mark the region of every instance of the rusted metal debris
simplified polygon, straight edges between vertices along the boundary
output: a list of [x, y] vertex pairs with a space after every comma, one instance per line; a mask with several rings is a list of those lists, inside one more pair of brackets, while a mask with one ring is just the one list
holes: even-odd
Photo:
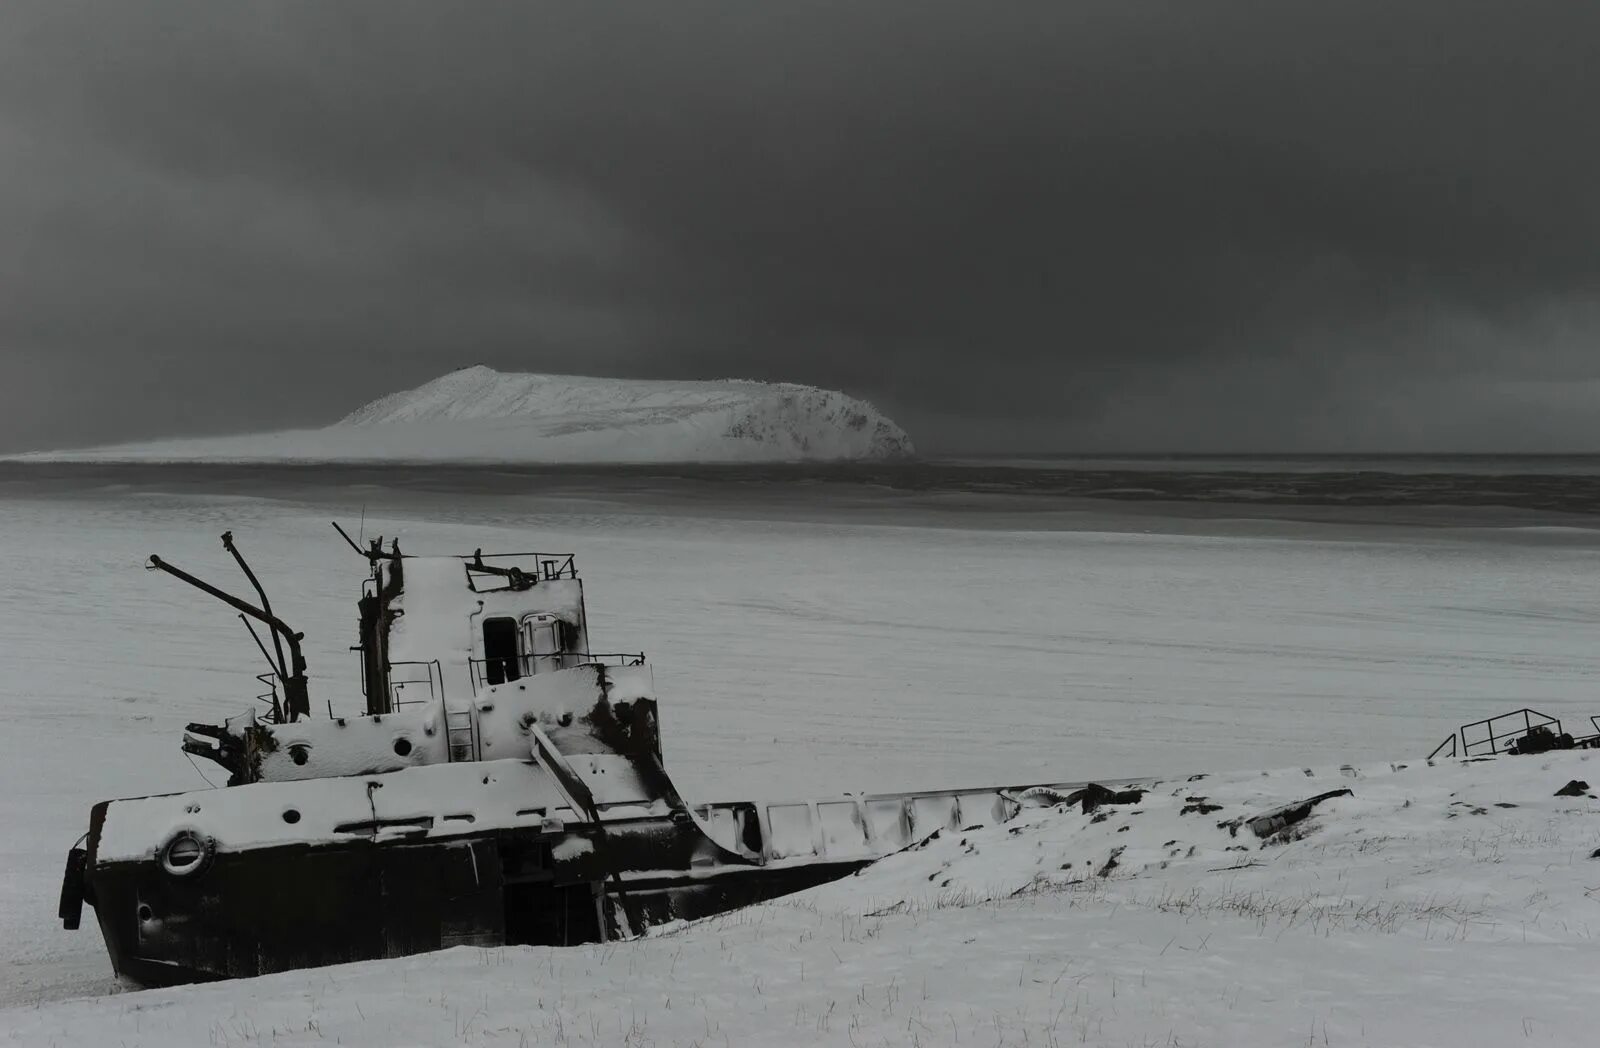
[[1241, 828], [1247, 828], [1258, 838], [1267, 839], [1279, 834], [1307, 818], [1315, 807], [1324, 801], [1341, 796], [1353, 796], [1352, 790], [1345, 788], [1325, 792], [1295, 803], [1272, 809], [1259, 815], [1242, 817], [1217, 823], [1219, 827], [1228, 829], [1231, 836], [1237, 836]]

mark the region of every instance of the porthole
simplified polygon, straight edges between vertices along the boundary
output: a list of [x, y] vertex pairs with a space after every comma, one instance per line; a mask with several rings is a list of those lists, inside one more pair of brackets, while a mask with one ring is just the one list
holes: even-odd
[[147, 904], [140, 904], [137, 908], [136, 913], [137, 917], [140, 922], [146, 922], [151, 920], [153, 916], [152, 908]]
[[292, 808], [287, 808], [282, 814], [282, 818], [285, 823], [293, 825], [299, 822], [301, 818], [300, 812], [296, 809]]
[[160, 862], [165, 872], [176, 877], [194, 876], [207, 866], [214, 852], [215, 842], [191, 829], [184, 829], [176, 833], [160, 851]]
[[393, 749], [396, 755], [403, 757], [408, 756], [412, 750], [412, 745], [409, 739], [402, 737], [395, 740], [393, 744]]
[[309, 756], [309, 749], [306, 745], [291, 745], [289, 752], [290, 756], [293, 763], [298, 766], [303, 766], [308, 762]]

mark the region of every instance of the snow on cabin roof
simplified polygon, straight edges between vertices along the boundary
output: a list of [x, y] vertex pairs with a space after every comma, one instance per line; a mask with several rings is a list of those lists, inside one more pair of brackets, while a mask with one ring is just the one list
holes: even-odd
[[470, 614], [476, 610], [475, 596], [467, 583], [465, 563], [458, 557], [408, 557], [400, 562], [401, 591], [389, 606], [397, 612], [389, 632], [389, 657], [391, 662], [439, 660], [444, 667], [455, 663], [465, 667], [472, 655]]
[[[472, 572], [472, 561], [458, 556], [404, 557], [399, 566], [401, 589], [389, 606], [396, 614], [390, 627], [388, 656], [391, 663], [439, 661], [449, 695], [458, 696], [472, 659], [478, 656], [475, 632], [483, 618], [503, 615], [519, 618], [528, 614], [549, 613], [581, 625], [582, 617], [582, 591], [569, 555], [530, 554], [482, 558], [484, 562], [500, 567], [520, 567], [535, 584], [521, 589], [512, 589], [504, 576]], [[385, 579], [392, 577], [391, 562], [384, 562]]]

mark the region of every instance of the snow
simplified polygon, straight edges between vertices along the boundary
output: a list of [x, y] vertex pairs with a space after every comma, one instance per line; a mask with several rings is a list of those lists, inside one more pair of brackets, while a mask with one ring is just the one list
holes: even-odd
[[528, 756], [532, 743], [529, 726], [536, 723], [562, 754], [574, 761], [581, 754], [610, 752], [594, 735], [584, 719], [602, 698], [614, 706], [654, 696], [650, 667], [605, 667], [606, 681], [611, 685], [609, 693], [601, 686], [600, 667], [589, 665], [527, 677], [487, 688], [474, 700], [480, 750], [485, 759]]
[[401, 564], [402, 588], [395, 604], [397, 612], [389, 631], [389, 660], [394, 663], [438, 660], [451, 671], [444, 676], [447, 696], [454, 690], [450, 686], [465, 681], [472, 650], [472, 611], [476, 609], [475, 596], [469, 588], [464, 562], [453, 557], [409, 556]]
[[[1600, 928], [1600, 902], [1585, 895], [1600, 866], [1587, 857], [1600, 843], [1600, 807], [1591, 796], [1557, 797], [1554, 792], [1573, 779], [1600, 781], [1600, 758], [1588, 751], [1432, 766], [1425, 760], [1360, 768], [1298, 769], [1187, 778], [1155, 783], [1137, 803], [1102, 805], [1090, 813], [1066, 804], [1026, 810], [1005, 825], [949, 831], [843, 882], [815, 890], [810, 899], [817, 907], [865, 913], [984, 903], [1021, 894], [1078, 888], [1108, 902], [1209, 913], [1229, 911], [1283, 916], [1290, 925], [1381, 926], [1387, 931], [1430, 922], [1442, 936], [1503, 938], [1513, 928], [1520, 941], [1567, 941]], [[1252, 817], [1310, 797], [1347, 790], [1314, 806], [1308, 817], [1263, 840], [1245, 824]], [[1537, 886], [1546, 905], [1527, 906], [1529, 892]]]
[[747, 462], [900, 458], [913, 454], [912, 442], [901, 428], [868, 403], [836, 391], [789, 383], [638, 380], [501, 372], [479, 365], [450, 373], [414, 389], [385, 396], [362, 407], [329, 427], [256, 434], [174, 439], [19, 456], [32, 461], [329, 461], [572, 462]]
[[417, 831], [418, 839], [458, 836], [466, 831], [537, 826], [546, 816], [578, 821], [570, 802], [551, 775], [528, 762], [504, 760], [478, 764], [456, 763], [405, 769], [384, 775], [270, 783], [121, 800], [108, 806], [98, 857], [105, 862], [150, 858], [178, 832], [187, 828], [215, 841], [218, 851], [239, 852], [291, 844], [361, 838], [386, 824]]
[[[1585, 885], [1600, 869], [1600, 805], [1591, 796], [1553, 797], [1571, 778], [1597, 779], [1600, 754], [1575, 752], [1480, 762], [1257, 773], [1164, 783], [1135, 804], [1105, 807], [1103, 821], [1072, 808], [1031, 809], [1009, 824], [942, 836], [833, 885], [722, 917], [664, 928], [641, 940], [578, 948], [455, 949], [438, 954], [0, 1012], [0, 1043], [78, 1045], [346, 1044], [591, 1045], [933, 1045], [962, 1044], [1274, 1046], [1287, 1044], [1436, 1047], [1592, 1043], [1592, 985], [1600, 904]], [[1283, 841], [1230, 833], [1217, 823], [1338, 787], [1353, 793], [1323, 803]], [[1222, 811], [1182, 813], [1202, 793]], [[1110, 848], [1123, 860], [1101, 875]]]
[[282, 781], [340, 775], [356, 775], [447, 762], [448, 744], [439, 703], [431, 702], [377, 718], [360, 717], [314, 718], [270, 727], [277, 748], [260, 755], [260, 770], [263, 781]]
[[[314, 489], [270, 499], [117, 490], [44, 498], [6, 491], [0, 561], [0, 634], [7, 638], [0, 793], [0, 1005], [0, 1044], [347, 1043], [616, 1044], [943, 1044], [1279, 1045], [1589, 1044], [1596, 900], [1584, 890], [1600, 883], [1595, 802], [1549, 796], [1571, 777], [1600, 783], [1580, 754], [1425, 769], [1415, 762], [1458, 724], [1528, 704], [1581, 726], [1595, 712], [1593, 534], [1280, 524], [1270, 537], [1148, 517], [1135, 533], [1112, 517], [1080, 512], [1069, 530], [978, 525], [956, 510], [889, 527], [846, 512], [831, 520], [750, 520], [740, 499], [702, 500], [693, 514], [519, 497]], [[150, 551], [229, 589], [246, 586], [215, 537], [229, 527], [307, 650], [314, 710], [361, 711], [353, 606], [366, 568], [327, 528], [366, 502], [368, 534], [398, 535], [411, 553], [540, 548], [575, 552], [584, 572], [595, 648], [651, 652], [668, 769], [691, 803], [1140, 775], [1173, 777], [1139, 815], [1026, 812], [1027, 834], [987, 831], [964, 862], [959, 833], [850, 882], [859, 895], [797, 899], [626, 945], [563, 950], [471, 950], [190, 989], [64, 1002], [112, 987], [97, 931], [62, 932], [53, 914], [62, 860], [95, 801], [202, 787], [176, 746], [185, 721], [215, 722], [248, 704], [262, 660], [230, 610], [141, 565]], [[1219, 820], [1344, 785], [1355, 793], [1320, 806], [1305, 841], [1236, 853]], [[1062, 863], [1099, 865], [1122, 844], [1120, 875], [1072, 887]], [[970, 906], [923, 897], [877, 917], [864, 915], [908, 898], [915, 888], [996, 897]], [[1201, 820], [1172, 811], [1178, 787], [1228, 807]], [[1062, 879], [1000, 899], [1052, 864]], [[1181, 839], [1197, 854], [1168, 858], [1163, 842]]]
[[[485, 618], [507, 616], [519, 620], [529, 612], [549, 612], [581, 626], [583, 602], [582, 580], [573, 578], [545, 579], [529, 590], [515, 591], [503, 587], [476, 592], [469, 583], [466, 562], [455, 556], [407, 556], [401, 561], [401, 590], [393, 605], [397, 613], [390, 626], [388, 656], [391, 664], [438, 662], [440, 679], [448, 709], [464, 711], [472, 702], [475, 687], [469, 660], [481, 652], [474, 632]], [[531, 571], [536, 569], [535, 556], [505, 559], [501, 567], [517, 563]], [[580, 628], [576, 636], [577, 649], [588, 650], [588, 632]], [[526, 738], [517, 752], [526, 752]]]

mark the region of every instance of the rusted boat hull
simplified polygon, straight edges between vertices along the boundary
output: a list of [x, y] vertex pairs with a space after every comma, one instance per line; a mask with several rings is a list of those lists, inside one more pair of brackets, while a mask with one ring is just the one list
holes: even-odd
[[[301, 968], [396, 957], [460, 946], [573, 945], [604, 940], [667, 921], [715, 915], [830, 881], [863, 867], [870, 859], [830, 860], [774, 866], [729, 865], [695, 870], [633, 870], [628, 877], [578, 878], [552, 855], [566, 837], [529, 830], [505, 830], [450, 839], [293, 845], [209, 857], [206, 868], [195, 876], [173, 877], [156, 861], [97, 862], [93, 831], [82, 864], [81, 895], [93, 908], [116, 973], [146, 987], [252, 976]], [[633, 865], [643, 867], [678, 852], [670, 825], [653, 837], [633, 838]], [[94, 824], [102, 822], [105, 804], [95, 808]], [[639, 851], [640, 839], [658, 842]]]

